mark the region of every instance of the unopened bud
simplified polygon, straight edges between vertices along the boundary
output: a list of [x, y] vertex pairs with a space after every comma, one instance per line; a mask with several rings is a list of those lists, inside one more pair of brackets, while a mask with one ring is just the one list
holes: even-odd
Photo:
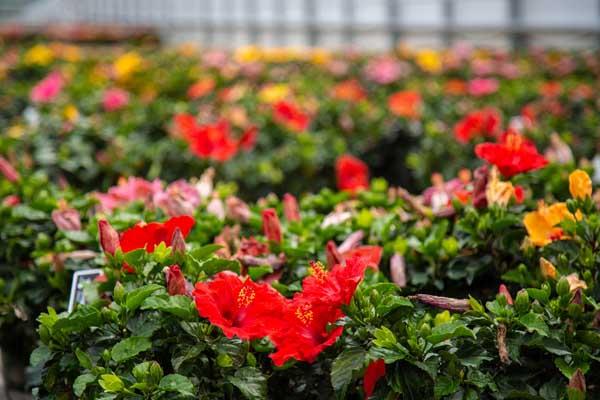
[[114, 255], [117, 249], [120, 247], [119, 236], [118, 232], [112, 227], [108, 221], [104, 220], [99, 220], [98, 225], [99, 235], [101, 248], [102, 248], [104, 252], [109, 254]]
[[506, 300], [509, 305], [513, 305], [513, 299], [510, 293], [507, 288], [504, 284], [501, 284], [499, 288], [499, 293], [497, 294], [504, 296]]
[[184, 236], [179, 228], [175, 228], [172, 238], [171, 243], [171, 247], [173, 254], [176, 254], [181, 255], [185, 254], [186, 249], [186, 245]]
[[7, 180], [11, 182], [15, 182], [19, 180], [20, 179], [20, 175], [19, 174], [13, 166], [4, 157], [0, 156], [0, 172]]
[[572, 376], [569, 381], [568, 388], [576, 390], [585, 393], [586, 391], [586, 384], [584, 375], [582, 371], [578, 368]]
[[326, 243], [326, 253], [327, 265], [330, 270], [333, 266], [344, 263], [344, 258], [340, 253], [335, 243], [331, 240]]
[[281, 243], [282, 237], [281, 225], [275, 209], [270, 208], [263, 210], [262, 214], [263, 230], [264, 234], [270, 242]]
[[300, 215], [299, 208], [297, 200], [292, 194], [286, 193], [283, 197], [283, 205], [284, 215], [287, 221], [300, 221]]

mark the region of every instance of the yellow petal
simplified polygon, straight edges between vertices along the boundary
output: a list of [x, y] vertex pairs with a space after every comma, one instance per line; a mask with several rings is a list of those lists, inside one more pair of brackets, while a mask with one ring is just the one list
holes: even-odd
[[540, 270], [543, 278], [546, 279], [556, 279], [557, 275], [557, 271], [555, 267], [551, 262], [546, 259], [542, 257], [541, 256], [539, 266], [540, 264]]
[[569, 189], [571, 194], [573, 198], [579, 198], [583, 199], [591, 196], [592, 192], [592, 182], [589, 176], [585, 171], [578, 169], [571, 173], [569, 177]]

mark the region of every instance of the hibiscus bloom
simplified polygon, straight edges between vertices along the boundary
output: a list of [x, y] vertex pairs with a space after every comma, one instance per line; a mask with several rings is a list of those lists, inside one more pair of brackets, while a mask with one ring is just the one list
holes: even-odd
[[30, 97], [33, 102], [40, 103], [49, 103], [53, 101], [60, 93], [64, 85], [64, 79], [60, 73], [56, 71], [49, 74], [43, 79], [35, 85], [32, 89], [30, 93]]
[[164, 242], [167, 247], [171, 246], [173, 237], [177, 228], [181, 233], [186, 238], [195, 223], [193, 218], [189, 216], [180, 216], [174, 217], [163, 223], [156, 222], [146, 223], [139, 223], [125, 231], [120, 235], [119, 242], [121, 248], [124, 253], [138, 249], [144, 249], [151, 254], [157, 245]]
[[311, 266], [309, 269], [309, 275], [303, 281], [302, 285], [303, 289], [302, 293], [307, 298], [311, 298], [315, 302], [321, 302], [338, 307], [349, 304], [359, 283], [363, 279], [366, 268], [370, 266], [370, 261], [366, 258], [355, 255], [347, 259], [345, 265], [337, 264], [328, 272], [320, 262], [311, 262]]
[[216, 275], [209, 282], [197, 282], [193, 295], [199, 315], [207, 319], [213, 324], [222, 329], [226, 337], [230, 338], [234, 336], [249, 340], [262, 338], [270, 334], [271, 328], [277, 324], [277, 320], [285, 306], [285, 298], [268, 284], [258, 284], [249, 279], [242, 279], [236, 274], [229, 271], [225, 271]]
[[397, 116], [413, 119], [417, 119], [421, 116], [422, 100], [421, 96], [418, 92], [410, 90], [397, 92], [389, 97], [388, 102], [388, 106], [392, 113]]
[[476, 137], [485, 136], [494, 136], [499, 133], [501, 122], [501, 117], [498, 112], [498, 111], [492, 108], [486, 108], [474, 111], [468, 114], [457, 123], [454, 127], [454, 135], [457, 140], [462, 143], [467, 143]]
[[281, 124], [292, 131], [297, 133], [301, 133], [307, 130], [311, 122], [308, 114], [304, 112], [296, 105], [287, 101], [279, 101], [273, 105], [272, 114], [273, 112], [273, 118], [277, 123]]
[[99, 202], [99, 209], [103, 212], [110, 212], [116, 208], [123, 207], [135, 201], [142, 201], [146, 204], [150, 204], [153, 200], [154, 196], [162, 191], [162, 184], [160, 180], [148, 181], [142, 178], [134, 177], [121, 178], [116, 186], [112, 187], [105, 193], [93, 193]]
[[200, 203], [201, 199], [200, 194], [196, 187], [182, 179], [169, 184], [164, 191], [162, 190], [155, 192], [152, 200], [155, 206], [160, 208], [170, 216], [189, 215], [193, 214]]
[[505, 177], [509, 178], [517, 174], [541, 168], [545, 166], [548, 162], [537, 150], [534, 144], [515, 131], [508, 131], [503, 134], [498, 143], [486, 143], [478, 144], [475, 148], [475, 152], [478, 157], [487, 161], [492, 164], [497, 166], [500, 171]]
[[258, 127], [253, 125], [245, 129], [240, 138], [239, 143], [239, 147], [245, 151], [249, 151], [253, 149], [256, 143], [258, 136]]
[[332, 345], [342, 333], [343, 327], [339, 326], [331, 329], [329, 325], [335, 322], [344, 315], [340, 309], [332, 305], [320, 302], [315, 302], [300, 293], [290, 302], [286, 304], [281, 319], [275, 326], [274, 330], [269, 337], [278, 349], [270, 356], [276, 366], [281, 366], [292, 358], [300, 361], [313, 362], [323, 350]]
[[558, 226], [562, 221], [568, 219], [573, 220], [579, 215], [573, 216], [568, 210], [566, 204], [561, 202], [548, 206], [541, 204], [536, 211], [530, 212], [525, 215], [523, 222], [527, 231], [529, 239], [534, 246], [544, 246], [555, 240], [559, 240], [565, 238], [562, 229]]
[[347, 251], [341, 254], [345, 260], [349, 260], [355, 258], [361, 259], [365, 263], [367, 267], [377, 270], [383, 253], [383, 248], [379, 246], [360, 246], [358, 247]]
[[491, 78], [475, 78], [468, 82], [468, 91], [470, 95], [478, 97], [488, 95], [496, 92], [499, 87], [499, 83], [497, 79]]
[[[238, 152], [239, 142], [232, 137], [230, 126], [228, 122], [223, 119], [214, 124], [197, 125], [194, 120], [194, 124], [187, 127], [190, 128], [185, 134], [185, 138], [188, 142], [190, 151], [197, 156], [201, 158], [206, 158], [222, 162], [229, 160]], [[189, 125], [190, 120], [179, 118], [178, 123], [184, 122]]]
[[357, 158], [350, 155], [342, 155], [336, 160], [335, 169], [338, 189], [343, 191], [356, 192], [362, 190], [367, 189], [369, 185], [369, 173], [368, 166], [363, 162]]
[[113, 88], [107, 90], [103, 93], [102, 104], [105, 111], [109, 112], [116, 111], [126, 106], [129, 102], [129, 93], [123, 89], [117, 88]]
[[363, 387], [365, 395], [367, 399], [372, 396], [376, 385], [380, 378], [384, 377], [386, 372], [385, 361], [380, 359], [370, 363], [365, 371], [363, 381]]

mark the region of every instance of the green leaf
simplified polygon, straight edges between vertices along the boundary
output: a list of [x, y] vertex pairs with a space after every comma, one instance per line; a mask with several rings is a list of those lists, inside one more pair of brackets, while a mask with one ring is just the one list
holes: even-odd
[[409, 308], [414, 308], [413, 303], [408, 299], [404, 297], [398, 296], [386, 296], [381, 303], [377, 305], [376, 310], [378, 315], [384, 316], [397, 309], [402, 307]]
[[383, 326], [375, 330], [373, 334], [374, 334], [375, 340], [373, 340], [373, 344], [379, 347], [388, 348], [393, 348], [397, 342], [397, 340], [395, 336], [391, 330], [385, 326]]
[[251, 400], [260, 399], [267, 399], [267, 381], [263, 374], [256, 368], [252, 367], [244, 367], [237, 370], [234, 376], [229, 376], [227, 379], [231, 384], [238, 388], [244, 397]]
[[155, 284], [150, 284], [135, 289], [128, 293], [125, 304], [127, 309], [131, 311], [135, 310], [143, 303], [145, 299], [158, 290], [163, 289], [163, 287], [159, 285]]
[[521, 324], [530, 331], [534, 331], [543, 336], [549, 336], [549, 329], [544, 320], [542, 316], [533, 312], [529, 312], [518, 319]]
[[454, 393], [458, 390], [459, 384], [458, 380], [447, 376], [441, 376], [437, 377], [435, 381], [434, 392], [436, 398], [440, 398], [440, 397], [449, 395]]
[[152, 347], [152, 343], [149, 338], [143, 337], [134, 337], [136, 336], [122, 340], [113, 347], [111, 351], [111, 356], [114, 361], [118, 363], [126, 360], [131, 358], [144, 351], [148, 350]]
[[470, 337], [475, 339], [475, 335], [463, 322], [459, 321], [454, 321], [437, 326], [432, 329], [431, 334], [427, 338], [431, 343], [436, 344], [452, 338], [463, 337]]
[[193, 302], [189, 297], [180, 295], [172, 296], [165, 294], [150, 296], [145, 300], [142, 306], [142, 310], [156, 310], [172, 314], [182, 319], [188, 320], [198, 316]]
[[253, 266], [248, 268], [248, 274], [252, 280], [256, 281], [257, 280], [261, 278], [265, 275], [273, 272], [273, 268], [271, 266], [267, 265], [263, 265], [261, 266]]
[[73, 389], [75, 396], [80, 397], [81, 397], [86, 388], [88, 384], [93, 382], [96, 380], [96, 376], [92, 374], [88, 373], [80, 375], [75, 379], [75, 380], [73, 384]]
[[343, 398], [345, 394], [346, 389], [351, 382], [352, 381], [353, 373], [358, 370], [364, 365], [366, 353], [365, 350], [359, 347], [352, 347], [346, 349], [338, 355], [332, 363], [330, 376], [333, 389]]
[[45, 345], [41, 345], [32, 352], [30, 356], [30, 362], [31, 366], [35, 366], [42, 365], [42, 366], [52, 358], [53, 352]]
[[121, 392], [124, 388], [124, 384], [120, 377], [113, 374], [102, 374], [98, 383], [105, 391], [114, 393]]
[[99, 326], [102, 322], [101, 312], [95, 307], [87, 305], [79, 305], [75, 311], [67, 317], [59, 319], [52, 327], [56, 330], [61, 330], [66, 333], [75, 332], [80, 332], [92, 326]]
[[194, 396], [195, 392], [193, 383], [186, 377], [178, 374], [169, 374], [161, 379], [159, 384], [159, 388], [165, 391], [172, 392], [176, 392], [181, 394], [185, 396]]
[[47, 214], [41, 211], [34, 209], [29, 206], [25, 205], [19, 205], [12, 208], [12, 219], [23, 219], [31, 221], [40, 221], [45, 219], [48, 217]]
[[92, 368], [92, 361], [88, 354], [78, 348], [77, 348], [75, 352], [77, 358], [81, 366], [86, 369], [91, 370]]

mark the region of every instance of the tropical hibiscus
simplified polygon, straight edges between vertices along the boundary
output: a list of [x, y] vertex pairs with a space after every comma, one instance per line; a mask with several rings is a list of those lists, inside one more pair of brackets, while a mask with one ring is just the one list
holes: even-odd
[[129, 93], [123, 89], [117, 88], [112, 88], [106, 90], [103, 94], [102, 101], [102, 105], [105, 111], [109, 112], [116, 111], [126, 106], [129, 102]]
[[103, 220], [99, 221], [99, 228], [101, 245], [105, 252], [113, 254], [118, 247], [125, 253], [138, 249], [144, 249], [151, 254], [157, 245], [164, 242], [166, 246], [171, 246], [174, 235], [178, 230], [184, 238], [189, 234], [195, 222], [193, 218], [189, 216], [178, 216], [170, 219], [163, 223], [156, 222], [146, 223], [141, 222], [123, 232], [121, 235], [117, 234], [107, 221]]
[[358, 80], [354, 79], [350, 79], [339, 83], [332, 88], [332, 97], [339, 100], [355, 103], [360, 101], [366, 99], [367, 93]]
[[309, 275], [303, 281], [302, 285], [303, 289], [302, 293], [307, 298], [311, 298], [315, 302], [322, 302], [339, 307], [340, 306], [349, 304], [359, 283], [363, 278], [366, 268], [370, 266], [369, 259], [354, 255], [346, 260], [345, 265], [341, 264], [337, 264], [328, 272], [320, 262], [311, 262], [311, 266], [309, 269]]
[[268, 284], [258, 284], [249, 279], [243, 279], [233, 272], [225, 271], [216, 275], [209, 282], [197, 282], [193, 295], [199, 315], [207, 319], [214, 325], [218, 326], [229, 339], [234, 336], [249, 340], [262, 338], [271, 334], [271, 328], [276, 325], [286, 306], [286, 299]]
[[223, 119], [214, 124], [196, 125], [193, 130], [186, 135], [186, 139], [192, 153], [201, 158], [206, 158], [222, 162], [229, 160], [237, 153], [239, 144], [232, 136], [230, 126], [228, 122]]
[[270, 355], [275, 365], [279, 367], [292, 358], [300, 361], [313, 362], [322, 351], [333, 344], [342, 333], [343, 327], [331, 327], [331, 325], [344, 315], [341, 310], [333, 305], [322, 302], [316, 302], [301, 293], [290, 302], [286, 303], [281, 319], [274, 325], [275, 329], [269, 336], [277, 348], [276, 352]]
[[273, 112], [273, 118], [276, 122], [297, 133], [301, 133], [307, 130], [311, 122], [309, 115], [300, 109], [297, 105], [287, 101], [279, 101], [273, 105], [272, 114]]
[[388, 106], [392, 113], [397, 116], [413, 119], [417, 119], [421, 116], [422, 100], [421, 96], [418, 92], [411, 90], [406, 90], [397, 92], [389, 97], [388, 102]]
[[568, 211], [566, 204], [561, 202], [546, 207], [542, 202], [536, 211], [530, 212], [525, 215], [523, 222], [528, 233], [529, 239], [534, 246], [544, 246], [555, 240], [559, 240], [564, 238], [563, 230], [558, 226], [562, 221], [567, 219], [574, 220], [576, 217]]
[[187, 91], [187, 95], [189, 99], [194, 100], [203, 97], [213, 91], [215, 87], [215, 82], [213, 78], [209, 77], [206, 77], [201, 79], [192, 85]]
[[498, 143], [486, 143], [478, 144], [475, 148], [475, 152], [478, 157], [487, 161], [492, 164], [497, 166], [500, 171], [505, 177], [509, 178], [517, 174], [541, 168], [545, 166], [548, 162], [537, 150], [534, 144], [515, 131], [509, 130], [502, 135]]
[[468, 114], [458, 122], [454, 127], [454, 135], [457, 140], [462, 143], [467, 143], [474, 138], [482, 136], [494, 136], [499, 133], [501, 122], [501, 117], [497, 110], [490, 108], [485, 108], [483, 109], [474, 111]]
[[377, 270], [383, 253], [383, 248], [379, 246], [359, 246], [342, 253], [344, 260], [348, 263], [350, 259], [356, 258], [361, 260], [368, 267]]
[[356, 192], [362, 190], [367, 189], [369, 185], [369, 172], [368, 167], [364, 162], [353, 156], [347, 154], [339, 157], [336, 162], [335, 167], [338, 188], [343, 191]]

